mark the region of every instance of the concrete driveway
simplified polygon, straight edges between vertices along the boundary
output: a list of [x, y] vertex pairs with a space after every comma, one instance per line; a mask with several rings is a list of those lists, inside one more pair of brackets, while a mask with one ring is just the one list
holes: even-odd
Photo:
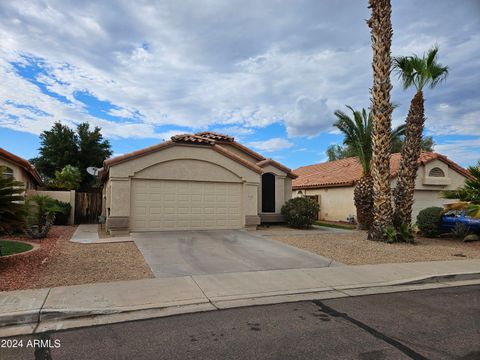
[[175, 231], [136, 233], [131, 234], [132, 238], [156, 277], [167, 277], [206, 274], [266, 270], [325, 267], [337, 265], [329, 259], [276, 241], [267, 239], [254, 233], [240, 230], [213, 230], [211, 231]]

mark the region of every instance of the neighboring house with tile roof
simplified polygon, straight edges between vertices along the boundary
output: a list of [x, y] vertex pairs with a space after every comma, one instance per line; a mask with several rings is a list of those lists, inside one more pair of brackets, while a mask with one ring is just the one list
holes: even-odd
[[[362, 168], [357, 158], [353, 157], [334, 161], [300, 167], [294, 171], [299, 177], [292, 182], [293, 197], [302, 196], [308, 196], [319, 202], [320, 206], [319, 220], [344, 221], [350, 216], [356, 215], [353, 192], [356, 181], [362, 176]], [[464, 184], [465, 179], [470, 176], [467, 170], [463, 168], [443, 155], [431, 152], [423, 152], [419, 159], [419, 167], [416, 178], [412, 219], [415, 219], [419, 211], [430, 206], [442, 206], [449, 201], [440, 197], [442, 191], [455, 189]], [[395, 153], [390, 157], [391, 187], [395, 188], [400, 162], [400, 153]]]
[[109, 232], [170, 230], [231, 229], [254, 226], [262, 222], [274, 222], [283, 220], [280, 211], [282, 206], [292, 195], [292, 180], [297, 177], [290, 169], [271, 159], [267, 159], [260, 154], [235, 141], [233, 137], [212, 132], [201, 132], [194, 134], [182, 134], [174, 136], [169, 140], [159, 144], [127, 154], [106, 160], [100, 173], [103, 183], [103, 213], [106, 218], [106, 227]]
[[23, 182], [26, 189], [29, 190], [37, 189], [38, 187], [42, 186], [42, 181], [40, 176], [38, 172], [33, 165], [26, 160], [0, 147], [0, 166], [4, 166], [4, 172], [0, 176], [5, 176], [12, 177], [19, 181]]

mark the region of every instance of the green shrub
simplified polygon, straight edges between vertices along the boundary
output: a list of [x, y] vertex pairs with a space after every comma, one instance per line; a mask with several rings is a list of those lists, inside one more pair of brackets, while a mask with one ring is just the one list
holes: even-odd
[[430, 207], [420, 211], [417, 217], [417, 225], [423, 235], [429, 237], [434, 237], [439, 235], [440, 231], [440, 227], [441, 217], [444, 211], [441, 207]]
[[309, 228], [316, 221], [318, 216], [319, 206], [316, 202], [308, 198], [301, 197], [297, 197], [289, 200], [282, 206], [281, 212], [284, 217], [287, 224], [292, 227], [297, 228]]
[[25, 199], [23, 195], [24, 191], [23, 183], [15, 180], [13, 177], [4, 176], [5, 167], [0, 166], [0, 233], [12, 233], [17, 231], [21, 231], [24, 225], [25, 207], [23, 203]]
[[48, 196], [40, 195], [35, 195], [28, 198], [26, 203], [28, 208], [28, 214], [26, 218], [26, 223], [25, 232], [34, 239], [38, 239], [46, 237], [51, 226], [55, 220], [56, 214], [62, 212], [62, 209], [56, 204], [56, 200]]
[[71, 210], [71, 206], [70, 203], [64, 202], [57, 200], [55, 200], [56, 205], [61, 209], [61, 212], [56, 213], [54, 224], [57, 225], [66, 225], [68, 222]]
[[390, 226], [385, 229], [383, 234], [385, 239], [385, 242], [389, 243], [402, 242], [414, 244], [415, 240], [414, 231], [412, 227], [406, 224], [402, 224], [399, 229], [394, 229], [396, 227]]
[[471, 234], [470, 228], [468, 225], [461, 223], [456, 223], [454, 228], [451, 231], [452, 236], [455, 238], [462, 239], [466, 237], [467, 235]]

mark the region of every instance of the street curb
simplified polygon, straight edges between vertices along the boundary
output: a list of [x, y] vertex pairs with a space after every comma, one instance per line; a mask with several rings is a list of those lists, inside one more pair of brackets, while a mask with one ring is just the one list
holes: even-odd
[[329, 299], [397, 292], [422, 290], [439, 288], [480, 284], [480, 272], [464, 272], [460, 273], [427, 276], [412, 278], [398, 281], [336, 286], [296, 291], [283, 291], [267, 293], [247, 294], [236, 296], [205, 298], [205, 301], [177, 303], [167, 303], [161, 306], [138, 305], [121, 307], [82, 309], [48, 309], [43, 306], [39, 309], [0, 314], [0, 337], [4, 337], [40, 333], [53, 330], [63, 330], [71, 328], [99, 325], [184, 314], [242, 307], [324, 299]]
[[400, 285], [417, 284], [423, 284], [439, 282], [461, 281], [468, 280], [475, 280], [480, 279], [480, 272], [461, 272], [463, 273], [450, 274], [446, 274], [427, 276], [417, 278], [404, 281], [396, 282]]

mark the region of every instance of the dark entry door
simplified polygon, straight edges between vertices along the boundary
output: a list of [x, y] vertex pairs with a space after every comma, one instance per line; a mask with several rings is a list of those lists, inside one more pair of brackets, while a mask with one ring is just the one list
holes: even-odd
[[102, 192], [83, 193], [85, 192], [76, 192], [75, 201], [75, 224], [93, 224], [98, 223], [98, 218], [101, 214], [102, 210]]
[[262, 212], [275, 212], [275, 177], [272, 173], [267, 173], [262, 175]]

